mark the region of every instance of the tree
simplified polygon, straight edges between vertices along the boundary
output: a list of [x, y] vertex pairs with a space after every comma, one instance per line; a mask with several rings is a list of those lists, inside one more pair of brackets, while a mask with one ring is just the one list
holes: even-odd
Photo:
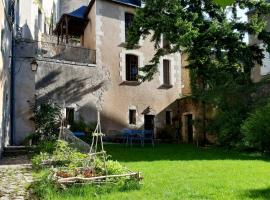
[[[212, 0], [172, 0], [168, 1], [160, 0], [145, 0], [145, 6], [141, 9], [137, 10], [134, 20], [133, 25], [129, 31], [127, 48], [135, 48], [140, 38], [144, 38], [150, 35], [152, 40], [155, 44], [156, 52], [150, 63], [141, 69], [146, 76], [140, 78], [144, 81], [151, 80], [158, 69], [157, 67], [160, 59], [163, 55], [179, 52], [184, 53], [188, 55], [189, 68], [191, 76], [191, 84], [193, 94], [200, 102], [202, 112], [201, 116], [202, 130], [205, 139], [206, 131], [206, 105], [210, 104], [215, 107], [219, 108], [223, 95], [221, 91], [228, 91], [232, 84], [238, 87], [247, 86], [251, 84], [250, 75], [251, 70], [257, 63], [262, 65], [263, 53], [264, 49], [257, 44], [249, 45], [244, 42], [245, 34], [247, 33], [253, 35], [264, 43], [267, 49], [270, 50], [270, 33], [265, 30], [266, 23], [260, 16], [268, 14], [270, 10], [270, 5], [263, 0], [236, 0], [231, 7], [232, 15], [231, 20], [227, 18], [226, 11], [223, 7]], [[238, 18], [236, 9], [238, 5], [242, 9], [246, 8], [253, 11], [250, 22], [241, 22]], [[162, 37], [171, 44], [168, 48], [161, 48], [159, 44]], [[228, 104], [231, 98], [227, 95]]]
[[219, 4], [224, 7], [227, 6], [231, 5], [233, 2], [233, 0], [215, 0], [216, 3]]
[[242, 131], [244, 136], [244, 140], [249, 147], [260, 149], [263, 154], [265, 150], [269, 151], [270, 149], [270, 125], [269, 127], [270, 121], [270, 102], [265, 106], [261, 107], [257, 109], [249, 115], [250, 116], [246, 119], [241, 128]]

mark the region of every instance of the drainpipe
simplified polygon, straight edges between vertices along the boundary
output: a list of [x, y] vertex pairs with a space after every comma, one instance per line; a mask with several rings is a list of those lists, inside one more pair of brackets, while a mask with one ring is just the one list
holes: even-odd
[[11, 125], [11, 133], [10, 144], [13, 145], [15, 144], [15, 44], [15, 38], [14, 27], [12, 30], [12, 42], [11, 59], [11, 69], [10, 92], [11, 99], [10, 106], [10, 115], [11, 121], [10, 119]]

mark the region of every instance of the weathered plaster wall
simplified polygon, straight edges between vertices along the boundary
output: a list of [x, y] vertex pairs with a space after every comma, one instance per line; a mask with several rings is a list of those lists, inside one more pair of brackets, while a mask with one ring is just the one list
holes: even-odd
[[12, 36], [10, 24], [8, 23], [7, 14], [8, 1], [6, 0], [4, 1], [0, 1], [0, 36], [1, 40], [0, 47], [0, 157], [1, 159], [1, 154], [4, 147], [10, 144], [10, 98], [11, 100], [10, 93], [10, 78], [11, 60], [10, 55], [11, 57], [12, 41]]
[[[125, 12], [134, 12], [133, 8], [127, 7], [101, 0], [96, 0], [96, 39], [97, 61], [97, 66], [108, 69], [111, 77], [111, 83], [107, 92], [105, 92], [102, 105], [103, 127], [108, 131], [115, 130], [119, 130], [125, 127], [136, 128], [141, 128], [144, 124], [144, 115], [143, 113], [149, 110], [148, 114], [152, 114], [156, 115], [155, 121], [156, 127], [162, 127], [165, 123], [165, 110], [171, 110], [172, 105], [176, 102], [181, 92], [181, 54], [168, 55], [172, 62], [172, 72], [171, 77], [173, 84], [173, 88], [163, 88], [159, 73], [155, 75], [154, 80], [137, 85], [130, 85], [125, 83], [125, 53], [132, 53], [139, 56], [139, 62], [141, 67], [148, 63], [151, 59], [154, 53], [154, 47], [153, 43], [149, 41], [149, 38], [140, 42], [141, 47], [138, 49], [130, 51], [126, 50], [123, 46], [125, 39], [125, 31], [124, 16]], [[128, 113], [130, 108], [137, 110], [137, 126], [130, 126], [128, 123]], [[86, 42], [93, 36], [85, 34], [85, 45], [89, 45]], [[162, 69], [161, 65], [158, 69]]]
[[[22, 28], [22, 37], [30, 39], [41, 40], [41, 34], [49, 31], [49, 26], [50, 20], [47, 20], [52, 16], [52, 12], [56, 12], [55, 15], [56, 19], [55, 20], [59, 18], [60, 17], [59, 0], [43, 0], [41, 5], [37, 4], [35, 0], [20, 0], [18, 15], [19, 14], [17, 25]], [[38, 23], [38, 14], [39, 8], [41, 11], [41, 27], [39, 27]], [[55, 5], [55, 10], [53, 10], [53, 5]]]
[[[79, 63], [74, 61], [60, 60], [58, 59], [57, 52], [61, 55], [64, 51], [65, 56], [71, 58], [73, 57], [74, 51], [77, 53], [86, 49], [77, 47], [72, 50], [65, 51], [62, 46], [58, 46], [55, 44], [49, 44], [45, 42], [19, 41], [17, 44], [17, 57], [21, 58], [16, 63], [16, 95], [15, 99], [16, 103], [16, 143], [20, 144], [26, 136], [34, 131], [34, 124], [30, 119], [32, 114], [30, 107], [36, 100], [39, 101], [51, 99], [58, 103], [59, 105], [63, 105], [66, 107], [73, 107], [75, 110], [75, 116], [78, 120], [81, 115], [86, 121], [96, 121], [96, 107], [100, 107], [102, 96], [107, 87], [109, 77], [107, 72], [103, 68], [99, 68], [93, 64]], [[33, 57], [37, 57], [38, 64], [38, 68], [37, 72], [32, 72], [30, 63], [32, 62]], [[44, 52], [43, 56], [37, 56], [40, 52]]]
[[30, 42], [21, 42], [17, 41], [16, 44], [16, 49], [15, 53], [16, 57], [15, 64], [15, 98], [14, 96], [15, 104], [15, 109], [14, 107], [15, 115], [14, 125], [15, 127], [14, 134], [16, 144], [19, 145], [22, 141], [28, 134], [33, 133], [34, 127], [34, 123], [30, 120], [32, 113], [30, 110], [30, 105], [34, 102], [35, 96], [35, 76], [34, 72], [32, 72], [30, 63], [34, 60], [30, 57], [34, 57], [35, 53], [35, 49], [37, 48], [36, 43]]
[[88, 15], [88, 18], [89, 22], [86, 27], [84, 34], [85, 37], [83, 37], [83, 46], [90, 49], [96, 49], [96, 1], [93, 5], [93, 6]]

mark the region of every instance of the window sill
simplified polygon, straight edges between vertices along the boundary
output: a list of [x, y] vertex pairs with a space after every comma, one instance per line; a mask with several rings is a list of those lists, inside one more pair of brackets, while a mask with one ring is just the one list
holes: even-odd
[[123, 82], [119, 85], [133, 86], [137, 86], [141, 84], [139, 81], [125, 81]]
[[169, 89], [173, 87], [173, 85], [168, 84], [164, 84], [160, 86], [159, 89]]

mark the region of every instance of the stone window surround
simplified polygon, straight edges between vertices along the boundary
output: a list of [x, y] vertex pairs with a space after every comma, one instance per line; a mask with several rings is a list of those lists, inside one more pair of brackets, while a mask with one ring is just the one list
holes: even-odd
[[[129, 105], [128, 108], [126, 116], [126, 120], [128, 127], [128, 128], [135, 129], [139, 126], [140, 122], [139, 124], [139, 114], [137, 106], [131, 105]], [[136, 112], [136, 124], [130, 124], [129, 121], [129, 111], [131, 110], [135, 110]]]
[[[142, 68], [144, 65], [144, 58], [143, 53], [137, 50], [130, 50], [122, 49], [122, 52], [120, 54], [120, 76], [122, 81], [124, 82], [128, 81], [126, 79], [126, 55], [131, 54], [129, 55], [134, 55], [138, 57], [138, 69]], [[144, 75], [140, 72], [139, 70], [139, 74], [142, 75]]]
[[176, 63], [174, 58], [175, 57], [171, 55], [167, 55], [160, 58], [160, 63], [158, 69], [159, 67], [159, 75], [160, 85], [164, 85], [163, 67], [163, 60], [169, 60], [170, 62], [170, 76], [171, 86], [174, 86], [176, 82], [176, 80], [175, 75], [177, 74], [176, 71]]

